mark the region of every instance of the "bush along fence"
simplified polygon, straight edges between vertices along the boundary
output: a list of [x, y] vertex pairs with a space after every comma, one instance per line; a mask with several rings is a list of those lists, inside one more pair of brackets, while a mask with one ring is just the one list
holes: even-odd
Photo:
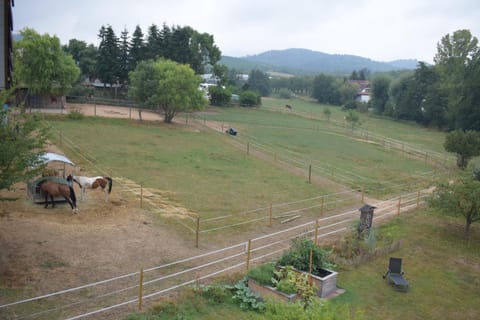
[[[138, 270], [138, 271], [78, 286], [15, 301], [9, 301], [7, 296], [0, 297], [0, 319], [81, 319], [93, 316], [105, 319], [117, 319], [119, 313], [129, 313], [146, 307], [157, 299], [185, 286], [200, 283], [223, 273], [248, 270], [252, 265], [277, 258], [290, 246], [292, 239], [300, 237], [313, 238], [315, 242], [327, 237], [340, 235], [351, 227], [353, 222], [359, 218], [357, 209], [343, 212], [327, 217], [323, 217], [226, 247], [168, 263]], [[373, 220], [378, 223], [387, 218], [395, 216], [418, 207], [429, 193], [424, 192], [416, 192], [374, 204], [377, 208]]]

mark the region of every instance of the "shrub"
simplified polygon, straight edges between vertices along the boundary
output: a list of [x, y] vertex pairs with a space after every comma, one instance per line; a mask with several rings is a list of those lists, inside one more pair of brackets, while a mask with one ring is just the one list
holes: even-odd
[[290, 90], [287, 88], [281, 88], [278, 93], [279, 97], [285, 99], [290, 99], [294, 97], [294, 93]]
[[247, 276], [251, 278], [263, 286], [268, 285], [272, 286], [273, 285], [272, 280], [275, 274], [275, 267], [273, 263], [266, 263], [250, 269], [247, 274]]
[[231, 95], [232, 97], [230, 90], [222, 88], [223, 87], [217, 86], [211, 86], [210, 88], [209, 86], [210, 103], [215, 106], [227, 106], [229, 105], [231, 100]]
[[302, 271], [309, 272], [310, 260], [310, 251], [312, 251], [312, 273], [318, 275], [322, 275], [322, 269], [327, 268], [331, 268], [334, 266], [327, 260], [328, 253], [320, 247], [314, 244], [312, 240], [305, 238], [296, 238], [293, 239], [291, 248], [286, 252], [282, 256], [278, 261], [278, 265], [287, 266], [292, 266], [297, 269]]
[[81, 120], [85, 117], [84, 116], [80, 111], [76, 110], [72, 110], [72, 111], [68, 113], [67, 118], [71, 120]]
[[255, 91], [247, 90], [245, 91], [243, 91], [240, 95], [240, 104], [243, 106], [251, 107], [252, 106], [256, 106], [261, 104], [261, 98]]

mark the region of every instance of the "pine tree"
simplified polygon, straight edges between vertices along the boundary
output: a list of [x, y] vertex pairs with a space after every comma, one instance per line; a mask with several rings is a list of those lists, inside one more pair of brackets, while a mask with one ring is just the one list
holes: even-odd
[[97, 64], [97, 72], [100, 79], [104, 84], [113, 84], [117, 82], [120, 78], [120, 57], [119, 40], [116, 36], [111, 26], [109, 24], [106, 29], [104, 26], [102, 26], [98, 35], [101, 40], [99, 47], [99, 50]]
[[145, 58], [146, 49], [144, 41], [144, 36], [142, 31], [139, 25], [137, 25], [131, 39], [130, 43], [130, 47], [128, 59], [129, 71], [135, 70], [137, 64]]
[[119, 52], [120, 50], [119, 65], [119, 79], [120, 83], [124, 83], [128, 82], [128, 73], [130, 70], [129, 59], [129, 55], [130, 45], [128, 41], [128, 32], [126, 28], [122, 31], [121, 35], [120, 44]]

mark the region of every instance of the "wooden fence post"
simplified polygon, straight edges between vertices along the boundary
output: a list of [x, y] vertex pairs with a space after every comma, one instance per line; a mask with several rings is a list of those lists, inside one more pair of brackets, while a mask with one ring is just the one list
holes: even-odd
[[200, 222], [200, 217], [197, 217], [196, 222], [196, 248], [200, 247], [199, 246], [199, 238]]
[[247, 246], [247, 250], [246, 267], [246, 271], [250, 270], [249, 269], [250, 258], [251, 248], [251, 239], [249, 239], [248, 242]]
[[417, 195], [416, 208], [420, 207], [419, 206], [420, 195], [420, 191], [421, 190], [417, 191]]
[[140, 208], [143, 208], [143, 186], [141, 183], [140, 188]]
[[143, 290], [143, 268], [141, 268], [139, 278], [139, 291], [138, 306], [138, 310], [141, 311], [142, 309]]
[[397, 215], [400, 215], [401, 201], [401, 196], [399, 196], [397, 208]]
[[247, 143], [247, 155], [249, 155], [249, 148], [250, 150], [249, 144], [249, 140]]
[[270, 202], [269, 211], [269, 227], [272, 227], [272, 206], [273, 208], [272, 202]]
[[326, 196], [322, 196], [321, 201], [321, 216], [323, 216], [324, 212], [324, 197]]
[[309, 168], [309, 184], [311, 184], [311, 176], [312, 170], [312, 166], [310, 163]]
[[133, 108], [129, 107], [129, 120], [131, 120], [131, 109]]
[[316, 246], [318, 243], [318, 219], [316, 219], [315, 225], [314, 238], [315, 236], [314, 243]]
[[94, 104], [94, 116], [96, 116], [97, 115], [96, 110], [96, 104]]

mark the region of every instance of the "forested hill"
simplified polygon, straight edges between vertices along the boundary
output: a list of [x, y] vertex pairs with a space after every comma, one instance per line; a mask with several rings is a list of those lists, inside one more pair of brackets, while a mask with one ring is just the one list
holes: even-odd
[[330, 54], [304, 49], [287, 49], [285, 50], [275, 50], [269, 51], [256, 55], [239, 58], [227, 57], [222, 57], [221, 63], [227, 65], [228, 67], [246, 71], [256, 68], [265, 71], [270, 70], [298, 74], [316, 74], [320, 73], [343, 74], [349, 74], [354, 70], [360, 70], [365, 68], [373, 72], [379, 72], [406, 69], [416, 69], [418, 61], [414, 59], [399, 60], [387, 62], [381, 62], [358, 56], [350, 55]]

